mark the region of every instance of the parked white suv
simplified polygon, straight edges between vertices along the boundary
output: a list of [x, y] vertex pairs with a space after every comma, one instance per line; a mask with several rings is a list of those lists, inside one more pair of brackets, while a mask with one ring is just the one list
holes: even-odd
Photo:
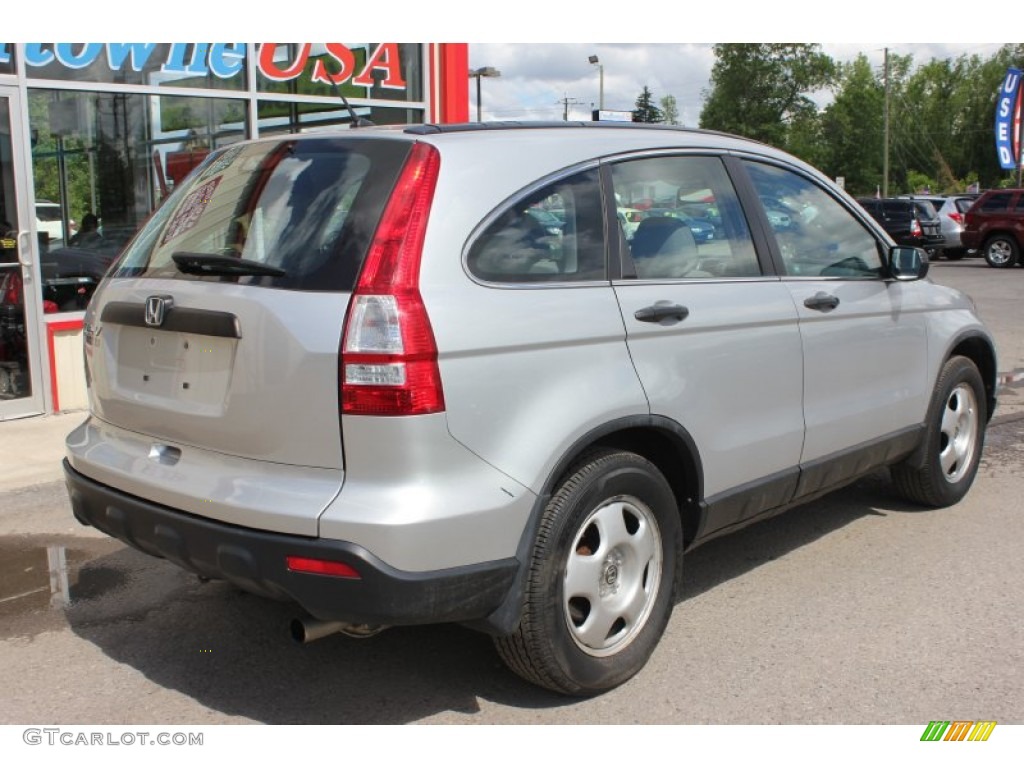
[[[142, 550], [261, 595], [298, 602], [309, 615], [293, 626], [304, 640], [339, 630], [363, 636], [389, 625], [458, 621], [492, 634], [502, 659], [527, 680], [570, 695], [590, 695], [618, 685], [642, 669], [667, 624], [680, 585], [683, 554], [708, 539], [819, 496], [886, 464], [903, 496], [930, 507], [956, 503], [973, 483], [995, 399], [996, 361], [992, 340], [966, 296], [927, 281], [924, 252], [896, 246], [856, 203], [815, 170], [767, 146], [718, 133], [625, 125], [563, 123], [554, 125], [416, 126], [273, 138], [235, 145], [212, 155], [150, 220], [102, 283], [87, 310], [85, 339], [92, 414], [67, 440], [66, 476], [76, 518]], [[646, 216], [627, 239], [616, 211], [642, 201], [656, 209], [692, 209], [695, 201], [716, 212], [715, 237], [698, 244], [685, 220], [669, 215]], [[792, 214], [782, 227], [765, 212], [764, 200], [781, 201]], [[530, 211], [558, 210], [565, 226], [552, 233]]]

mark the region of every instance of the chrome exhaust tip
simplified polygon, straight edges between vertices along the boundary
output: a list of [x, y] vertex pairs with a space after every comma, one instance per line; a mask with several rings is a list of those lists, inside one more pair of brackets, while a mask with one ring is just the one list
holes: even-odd
[[306, 644], [330, 635], [339, 633], [357, 639], [367, 638], [377, 634], [387, 627], [361, 624], [354, 624], [338, 621], [323, 621], [310, 617], [293, 619], [290, 625], [290, 633], [293, 640], [301, 644]]

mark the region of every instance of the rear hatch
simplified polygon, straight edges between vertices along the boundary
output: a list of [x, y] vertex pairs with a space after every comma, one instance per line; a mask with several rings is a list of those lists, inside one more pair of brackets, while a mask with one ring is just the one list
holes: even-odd
[[918, 200], [913, 201], [914, 209], [922, 230], [922, 233], [925, 238], [937, 238], [941, 237], [941, 223], [935, 208], [930, 201]]
[[[377, 136], [291, 137], [235, 145], [212, 155], [161, 207], [126, 250], [97, 293], [86, 316], [86, 349], [92, 411], [106, 431], [109, 450], [147, 451], [148, 462], [126, 455], [92, 467], [95, 478], [178, 508], [235, 523], [314, 534], [319, 513], [340, 489], [344, 469], [339, 409], [338, 352], [346, 311], [360, 269], [411, 142]], [[254, 518], [244, 509], [260, 496], [258, 480], [245, 494], [226, 472], [238, 477], [292, 477], [298, 500], [277, 519], [270, 507]], [[90, 475], [90, 456], [85, 451], [72, 462]], [[119, 461], [123, 477], [110, 477], [110, 468]]]

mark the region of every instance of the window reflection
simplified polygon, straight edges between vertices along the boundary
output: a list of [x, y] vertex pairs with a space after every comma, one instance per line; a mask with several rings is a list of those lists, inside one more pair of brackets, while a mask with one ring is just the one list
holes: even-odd
[[107, 267], [153, 210], [212, 150], [246, 138], [246, 108], [244, 100], [33, 89], [29, 91], [30, 128], [44, 307], [51, 311], [83, 310]]

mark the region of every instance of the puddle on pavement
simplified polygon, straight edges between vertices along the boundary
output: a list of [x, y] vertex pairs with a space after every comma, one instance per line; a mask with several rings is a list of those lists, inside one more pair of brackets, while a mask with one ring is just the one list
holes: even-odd
[[125, 581], [124, 574], [113, 568], [97, 565], [90, 566], [91, 562], [124, 548], [123, 544], [115, 540], [78, 538], [59, 541], [39, 536], [0, 537], [0, 628], [0, 637], [7, 636], [17, 619], [34, 614], [60, 614], [62, 610], [116, 588]]

